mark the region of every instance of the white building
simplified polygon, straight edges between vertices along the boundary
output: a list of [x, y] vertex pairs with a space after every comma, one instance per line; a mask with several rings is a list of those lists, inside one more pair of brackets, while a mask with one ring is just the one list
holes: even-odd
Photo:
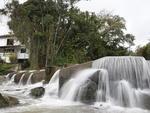
[[3, 35], [1, 36], [0, 37], [0, 59], [1, 59], [7, 63], [11, 63], [11, 57], [14, 56], [16, 57], [17, 61], [21, 61], [29, 59], [29, 55], [27, 49], [26, 50], [25, 46], [21, 45], [21, 44], [14, 35]]

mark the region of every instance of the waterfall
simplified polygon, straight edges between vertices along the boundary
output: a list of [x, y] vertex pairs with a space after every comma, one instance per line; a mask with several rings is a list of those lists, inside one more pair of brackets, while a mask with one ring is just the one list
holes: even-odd
[[[43, 84], [43, 82], [36, 83], [31, 85], [31, 80], [37, 77], [33, 77], [34, 71], [31, 72], [26, 83], [28, 85], [23, 87], [19, 87], [13, 83], [19, 79], [15, 78], [20, 77], [19, 81], [19, 85], [22, 85], [24, 77], [26, 72], [22, 72], [16, 75], [15, 73], [11, 78], [9, 73], [6, 77], [10, 80], [0, 86], [0, 90], [5, 94], [13, 95], [20, 99], [21, 105], [25, 105], [29, 104], [29, 106], [26, 106], [28, 108], [34, 106], [38, 110], [42, 108], [42, 111], [46, 112], [48, 110], [47, 107], [53, 109], [53, 104], [57, 109], [58, 104], [60, 106], [65, 105], [65, 112], [67, 108], [68, 110], [69, 105], [81, 105], [80, 103], [87, 103], [91, 105], [86, 105], [84, 104], [85, 108], [83, 112], [102, 112], [123, 113], [127, 113], [130, 108], [131, 110], [130, 112], [138, 113], [135, 109], [140, 109], [140, 108], [144, 109], [141, 113], [146, 113], [144, 110], [150, 108], [150, 67], [150, 62], [145, 60], [143, 57], [106, 57], [99, 59], [92, 62], [92, 67], [88, 69], [84, 69], [84, 66], [80, 68], [72, 67], [62, 70], [63, 71], [58, 70], [55, 72], [48, 84]], [[37, 100], [32, 98], [32, 96], [28, 96], [31, 94], [31, 89], [37, 88], [41, 87], [45, 88], [45, 93], [43, 97]], [[75, 109], [70, 108], [72, 111], [77, 109], [78, 107], [73, 108]], [[92, 107], [95, 111], [90, 111]], [[76, 70], [78, 69], [82, 69], [84, 70]], [[123, 109], [120, 111], [117, 109]], [[21, 77], [18, 75], [22, 74]], [[61, 113], [61, 109], [60, 110]]]
[[81, 96], [82, 93], [84, 89], [84, 87], [82, 87], [89, 78], [93, 76], [96, 72], [100, 71], [102, 74], [104, 71], [105, 70], [95, 69], [87, 69], [80, 71], [73, 75], [73, 77], [65, 83], [61, 89], [61, 94], [60, 98], [66, 100], [73, 101], [77, 99], [75, 98], [80, 99], [80, 97], [76, 97], [78, 96], [76, 95]]
[[110, 96], [109, 91], [109, 79], [108, 72], [106, 70], [102, 69], [101, 70], [99, 73], [98, 84], [97, 97], [96, 101], [98, 102], [102, 102], [105, 101], [103, 102], [109, 101]]
[[136, 98], [134, 98], [134, 92], [132, 88], [129, 83], [125, 80], [122, 80], [118, 82], [117, 91], [116, 93], [118, 94], [116, 94], [118, 103], [120, 106], [131, 107], [136, 107], [134, 106], [138, 103], [136, 103]]
[[[111, 103], [121, 106], [126, 107], [142, 107], [142, 95], [141, 90], [143, 90], [149, 88], [150, 88], [150, 74], [149, 65], [147, 61], [142, 57], [106, 57], [93, 61], [92, 68], [101, 69], [106, 69], [108, 73], [109, 79], [108, 77], [104, 78], [99, 78], [100, 80], [98, 81], [102, 84], [109, 84], [109, 87], [106, 89], [109, 89], [109, 91]], [[101, 90], [98, 90], [97, 96], [99, 95], [99, 100], [103, 100], [102, 99], [103, 94]], [[100, 86], [97, 87], [105, 87], [99, 84]], [[102, 77], [104, 76], [100, 76], [98, 77]]]
[[13, 74], [11, 78], [10, 77], [10, 81], [7, 81], [9, 82], [5, 85], [9, 85], [13, 84], [16, 76], [16, 74]]
[[149, 83], [150, 77], [150, 72], [148, 67], [148, 63], [146, 61], [143, 57], [105, 57], [94, 61], [92, 67], [95, 68], [101, 69], [102, 68], [107, 70], [108, 72], [110, 81], [118, 81], [124, 79], [132, 83], [133, 87], [137, 88], [141, 88], [142, 89], [146, 87], [150, 87], [150, 81]]
[[18, 85], [21, 86], [23, 85], [23, 81], [25, 74], [26, 73], [23, 73], [19, 81]]
[[34, 73], [31, 73], [28, 78], [27, 83], [26, 81], [26, 85], [31, 85], [32, 83], [31, 84], [32, 77]]
[[49, 96], [48, 97], [50, 96], [53, 97], [58, 97], [59, 83], [59, 74], [60, 70], [57, 70], [54, 74], [49, 82], [49, 83], [46, 87], [45, 97]]
[[9, 75], [10, 77], [10, 73], [9, 72], [6, 76], [6, 80], [10, 80]]

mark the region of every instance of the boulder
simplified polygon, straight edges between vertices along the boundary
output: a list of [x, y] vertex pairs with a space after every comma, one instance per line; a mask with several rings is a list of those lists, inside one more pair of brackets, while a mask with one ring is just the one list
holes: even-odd
[[9, 107], [19, 104], [19, 103], [18, 99], [10, 96], [3, 96], [0, 92], [0, 108], [7, 107]]
[[31, 91], [30, 95], [35, 98], [39, 98], [43, 96], [45, 92], [45, 89], [42, 87], [36, 87], [38, 88], [31, 89]]
[[77, 101], [80, 101], [87, 104], [90, 104], [96, 101], [96, 97], [97, 85], [95, 82], [89, 79], [80, 87], [79, 91], [82, 93], [77, 92], [79, 93], [77, 94], [83, 94], [81, 95], [77, 95], [77, 99], [80, 99]]
[[150, 111], [150, 94], [146, 94], [146, 92], [144, 95], [144, 92], [141, 96], [142, 100], [142, 104], [144, 109], [149, 109]]

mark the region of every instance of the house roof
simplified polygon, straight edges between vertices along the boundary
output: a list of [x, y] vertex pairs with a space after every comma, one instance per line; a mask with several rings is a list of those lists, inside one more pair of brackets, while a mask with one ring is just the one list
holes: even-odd
[[5, 35], [0, 35], [0, 38], [7, 38], [14, 37], [14, 34], [9, 34]]

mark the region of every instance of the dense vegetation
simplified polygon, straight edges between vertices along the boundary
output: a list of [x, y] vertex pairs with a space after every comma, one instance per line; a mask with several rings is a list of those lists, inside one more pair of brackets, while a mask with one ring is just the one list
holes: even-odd
[[81, 0], [45, 0], [29, 0], [21, 5], [17, 0], [12, 0], [12, 2], [7, 4], [5, 8], [0, 10], [1, 14], [8, 15], [10, 18], [9, 24], [8, 22], [9, 27], [20, 41], [30, 50], [30, 60], [31, 68], [35, 69], [49, 66], [54, 65], [63, 65], [69, 63], [81, 63], [87, 61], [96, 59], [105, 56], [112, 56], [116, 55], [119, 56], [128, 55], [129, 53], [128, 49], [133, 45], [134, 37], [132, 34], [126, 34], [126, 29], [125, 22], [124, 18], [117, 15], [113, 15], [109, 13], [103, 11], [98, 14], [80, 11], [74, 4]]
[[9, 70], [15, 66], [14, 64], [6, 64], [0, 63], [0, 75], [5, 75], [9, 73], [10, 71], [11, 73], [11, 70]]
[[150, 41], [149, 43], [142, 47], [138, 47], [136, 50], [136, 53], [134, 53], [138, 56], [143, 56], [146, 60], [150, 60]]

